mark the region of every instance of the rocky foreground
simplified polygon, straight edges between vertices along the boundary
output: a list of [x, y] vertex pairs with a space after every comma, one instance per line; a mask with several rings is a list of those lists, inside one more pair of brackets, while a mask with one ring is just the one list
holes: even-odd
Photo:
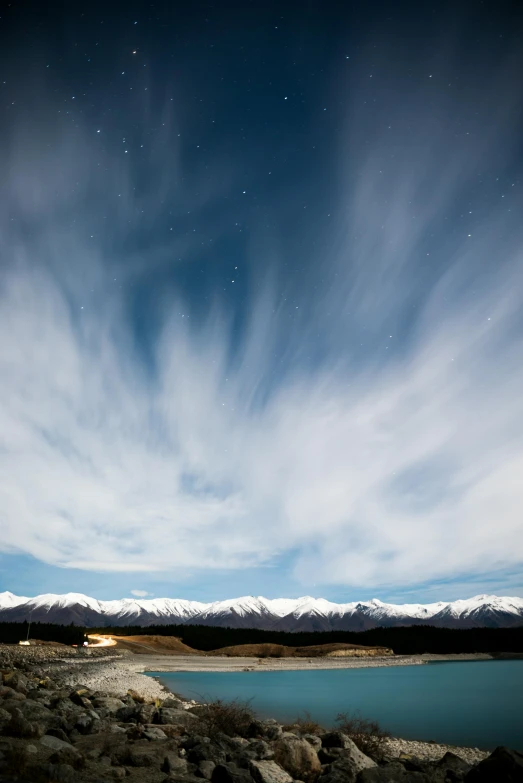
[[506, 748], [498, 748], [490, 755], [474, 749], [457, 749], [445, 752], [444, 746], [429, 745], [434, 755], [427, 758], [427, 744], [390, 740], [374, 752], [362, 753], [351, 739], [340, 731], [324, 731], [315, 725], [284, 727], [273, 720], [254, 720], [246, 714], [231, 715], [224, 723], [223, 713], [209, 706], [184, 701], [165, 691], [158, 682], [133, 671], [123, 660], [115, 660], [112, 650], [77, 651], [66, 649], [0, 647], [0, 781], [79, 783], [97, 783], [120, 779], [135, 783], [327, 783], [480, 783], [512, 783], [523, 780], [523, 754]]

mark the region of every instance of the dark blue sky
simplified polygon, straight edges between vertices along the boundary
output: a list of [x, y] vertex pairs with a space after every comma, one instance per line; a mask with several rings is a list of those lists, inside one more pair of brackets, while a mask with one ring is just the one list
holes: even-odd
[[376, 3], [136, 3], [43, 4], [14, 2], [0, 17], [0, 261], [0, 493], [0, 588], [26, 594], [77, 589], [103, 599], [136, 591], [209, 600], [250, 593], [274, 597], [312, 593], [334, 599], [447, 600], [483, 592], [522, 595], [523, 412], [522, 257], [522, 136], [523, 8], [510, 2]]

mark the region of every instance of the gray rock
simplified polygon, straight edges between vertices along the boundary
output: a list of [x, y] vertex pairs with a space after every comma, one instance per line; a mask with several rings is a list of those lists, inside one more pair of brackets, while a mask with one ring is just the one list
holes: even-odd
[[489, 757], [481, 762], [468, 773], [465, 778], [466, 783], [490, 783], [495, 781], [495, 783], [521, 783], [523, 780], [523, 753], [503, 746], [498, 746]]
[[163, 730], [159, 727], [149, 726], [144, 731], [144, 735], [148, 740], [153, 741], [162, 740], [166, 740], [167, 736]]
[[275, 740], [279, 739], [283, 735], [283, 731], [282, 727], [278, 724], [274, 722], [265, 721], [263, 725], [263, 735], [266, 739], [271, 740]]
[[18, 702], [18, 707], [21, 711], [25, 719], [31, 721], [39, 721], [48, 722], [53, 716], [52, 711], [39, 702], [29, 699], [27, 699], [22, 702]]
[[26, 719], [19, 708], [12, 708], [7, 711], [11, 713], [11, 720], [3, 729], [4, 733], [14, 736], [24, 738], [38, 738], [44, 735], [46, 730], [46, 725], [36, 722], [31, 722]]
[[316, 752], [318, 752], [322, 746], [322, 742], [321, 738], [315, 735], [310, 734], [306, 734], [301, 737], [306, 741], [313, 747]]
[[466, 775], [471, 769], [471, 765], [459, 756], [451, 752], [447, 752], [440, 760], [436, 762], [435, 767], [439, 769], [444, 770], [447, 774], [447, 777], [451, 777], [448, 773], [452, 773], [455, 780], [460, 780], [460, 776], [464, 779]]
[[228, 764], [217, 765], [213, 770], [211, 779], [212, 783], [253, 783], [253, 778], [248, 770], [237, 767], [237, 765], [233, 763], [226, 763]]
[[322, 743], [322, 747], [327, 748], [346, 748], [346, 741], [349, 739], [347, 735], [342, 732], [338, 731], [331, 731], [333, 732], [328, 732], [322, 735], [321, 739]]
[[277, 741], [274, 750], [274, 760], [295, 779], [309, 780], [316, 777], [321, 771], [321, 765], [317, 754], [313, 747], [306, 740], [294, 736], [290, 737], [283, 737]]
[[[365, 769], [360, 772], [357, 777], [357, 783], [441, 783], [445, 782], [445, 778], [438, 775], [436, 777], [431, 773], [426, 773], [419, 771], [406, 771], [403, 765], [399, 762], [395, 761], [384, 766]], [[320, 780], [323, 782], [323, 776]]]
[[343, 758], [329, 765], [325, 768], [323, 773], [319, 779], [319, 783], [355, 783], [356, 779], [360, 780], [358, 773], [349, 759]]
[[161, 767], [162, 771], [172, 775], [183, 775], [187, 773], [188, 766], [185, 758], [180, 758], [175, 752], [170, 752], [165, 754], [164, 760]]
[[185, 710], [181, 710], [170, 708], [165, 708], [163, 707], [159, 709], [159, 724], [167, 724], [180, 725], [186, 728], [195, 728], [198, 722], [197, 716], [192, 713]]
[[264, 760], [260, 761], [250, 761], [249, 770], [256, 783], [292, 783], [293, 777], [278, 765], [275, 761], [269, 760]]
[[148, 747], [141, 747], [136, 744], [128, 749], [125, 758], [126, 765], [137, 767], [160, 767], [164, 756], [164, 752], [160, 755], [154, 750], [149, 741], [146, 740]]
[[66, 744], [66, 746], [52, 754], [49, 760], [52, 763], [65, 764], [69, 764], [75, 769], [81, 769], [85, 764], [85, 758], [79, 751], [70, 744]]
[[54, 736], [66, 743], [70, 744], [69, 738], [64, 730], [60, 728], [56, 728], [52, 727], [47, 729], [46, 735]]
[[8, 698], [16, 699], [21, 697], [22, 701], [25, 698], [23, 694], [19, 694], [11, 687], [0, 684], [0, 700]]
[[0, 707], [0, 734], [3, 728], [3, 727], [7, 725], [11, 720], [11, 713]]
[[148, 724], [154, 722], [154, 718], [157, 717], [158, 711], [155, 704], [144, 704], [138, 706], [137, 711], [137, 719], [140, 723], [144, 724]]
[[27, 677], [18, 670], [15, 670], [3, 675], [3, 684], [19, 692], [24, 693], [29, 689], [29, 681]]
[[53, 783], [75, 783], [76, 777], [75, 771], [71, 765], [59, 763], [58, 764], [46, 763], [39, 766], [37, 769], [43, 773], [48, 781], [53, 781]]
[[110, 697], [102, 697], [100, 696], [93, 699], [93, 706], [97, 709], [102, 709], [106, 711], [111, 715], [117, 713], [118, 710], [125, 706], [121, 700], [116, 698]]
[[53, 735], [46, 734], [40, 738], [40, 744], [52, 750], [57, 751], [61, 750], [64, 748], [68, 748], [72, 747], [70, 743], [63, 740]]
[[183, 702], [180, 700], [173, 697], [169, 697], [162, 701], [162, 708], [168, 708], [183, 709]]
[[96, 726], [96, 722], [93, 718], [88, 712], [83, 714], [79, 715], [75, 723], [75, 729], [81, 734], [87, 734], [91, 733]]
[[204, 779], [211, 780], [213, 772], [216, 766], [214, 762], [210, 760], [203, 760], [198, 766], [199, 771]]
[[117, 710], [115, 714], [116, 719], [122, 722], [128, 723], [133, 722], [137, 722], [138, 719], [139, 709], [136, 705], [132, 706], [127, 706], [127, 705]]
[[226, 755], [222, 748], [213, 743], [208, 743], [201, 742], [187, 750], [187, 762], [198, 765], [203, 761], [212, 761], [216, 764], [223, 764], [226, 760]]
[[373, 768], [378, 767], [375, 761], [363, 753], [350, 738], [345, 735], [340, 733], [342, 738], [343, 744], [341, 758], [336, 763], [340, 763], [343, 761], [348, 761], [353, 767], [357, 773], [364, 769]]

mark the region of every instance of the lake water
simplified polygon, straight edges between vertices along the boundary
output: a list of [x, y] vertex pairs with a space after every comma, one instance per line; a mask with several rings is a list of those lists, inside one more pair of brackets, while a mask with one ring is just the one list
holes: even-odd
[[394, 737], [438, 742], [490, 750], [501, 744], [523, 752], [523, 660], [442, 662], [423, 665], [333, 670], [270, 672], [197, 672], [149, 673], [161, 681], [168, 689], [189, 699], [204, 701], [217, 698], [251, 700], [251, 706], [259, 717], [272, 717], [282, 722], [289, 722], [308, 710], [313, 719], [327, 728], [333, 726], [337, 713], [359, 711], [361, 716], [375, 720]]

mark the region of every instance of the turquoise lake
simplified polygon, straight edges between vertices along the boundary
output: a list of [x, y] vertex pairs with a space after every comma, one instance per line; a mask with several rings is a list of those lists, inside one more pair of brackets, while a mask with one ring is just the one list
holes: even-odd
[[148, 673], [160, 680], [168, 689], [187, 698], [203, 701], [217, 698], [251, 700], [251, 706], [258, 716], [274, 718], [282, 722], [289, 722], [308, 711], [314, 720], [327, 728], [333, 726], [338, 712], [358, 712], [364, 717], [376, 720], [393, 736], [408, 739], [427, 740], [491, 750], [502, 744], [523, 752], [523, 660], [504, 661], [440, 662], [423, 665], [332, 670], [276, 672], [198, 672]]

